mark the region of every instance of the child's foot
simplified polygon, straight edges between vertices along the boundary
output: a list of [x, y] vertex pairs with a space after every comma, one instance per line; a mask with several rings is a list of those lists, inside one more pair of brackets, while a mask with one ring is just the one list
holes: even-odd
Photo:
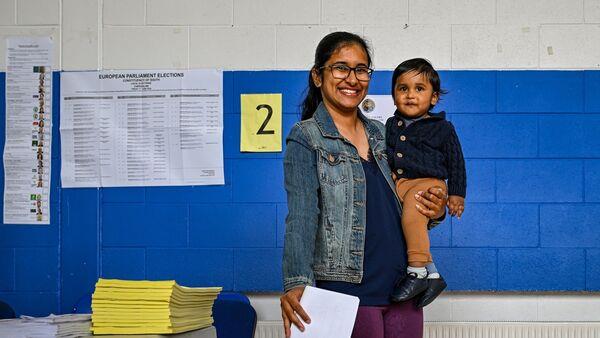
[[392, 293], [391, 298], [393, 302], [402, 302], [413, 298], [417, 296], [427, 289], [428, 285], [427, 279], [423, 277], [418, 276], [417, 273], [410, 272], [397, 284]]
[[447, 285], [444, 279], [440, 276], [437, 278], [427, 278], [427, 286], [425, 290], [418, 300], [416, 305], [419, 309], [428, 305], [440, 295]]

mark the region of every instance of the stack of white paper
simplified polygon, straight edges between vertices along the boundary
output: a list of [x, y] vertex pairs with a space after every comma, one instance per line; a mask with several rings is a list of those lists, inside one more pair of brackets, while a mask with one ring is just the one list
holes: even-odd
[[302, 332], [292, 324], [291, 333], [291, 338], [350, 338], [351, 336], [359, 304], [359, 298], [310, 286], [307, 286], [304, 291], [300, 303], [301, 305], [311, 319], [311, 323], [304, 325], [306, 331]]
[[0, 337], [23, 338], [46, 338], [50, 337], [63, 338], [70, 338], [91, 336], [90, 327], [92, 317], [88, 314], [69, 314], [65, 315], [51, 315], [47, 317], [36, 318], [34, 317], [22, 316], [21, 318], [0, 320]]

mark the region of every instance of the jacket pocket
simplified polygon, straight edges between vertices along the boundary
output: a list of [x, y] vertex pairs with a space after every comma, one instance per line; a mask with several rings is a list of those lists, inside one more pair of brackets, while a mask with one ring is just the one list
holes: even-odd
[[348, 181], [347, 158], [345, 154], [340, 153], [328, 152], [319, 148], [318, 164], [319, 180], [323, 183], [335, 186], [344, 183]]

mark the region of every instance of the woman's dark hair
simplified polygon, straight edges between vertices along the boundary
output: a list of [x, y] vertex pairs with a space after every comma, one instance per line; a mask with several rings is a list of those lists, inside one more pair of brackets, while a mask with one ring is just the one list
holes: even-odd
[[311, 73], [313, 69], [320, 73], [320, 70], [335, 52], [340, 48], [348, 45], [355, 44], [363, 48], [367, 56], [369, 68], [372, 63], [371, 52], [367, 42], [361, 37], [355, 34], [347, 32], [334, 32], [325, 36], [319, 43], [316, 49], [315, 54], [314, 64], [311, 68], [308, 75], [308, 85], [305, 98], [301, 105], [301, 120], [305, 120], [311, 118], [319, 104], [323, 101], [320, 89], [313, 82]]
[[[421, 58], [416, 58], [407, 60], [399, 64], [395, 69], [392, 76], [391, 90], [392, 96], [395, 100], [395, 87], [397, 79], [403, 74], [409, 72], [413, 71], [419, 74], [423, 74], [430, 83], [433, 88], [433, 92], [438, 94], [440, 96], [447, 93], [447, 91], [441, 88], [441, 83], [439, 75], [432, 65], [428, 60]], [[431, 105], [430, 109], [434, 107]]]

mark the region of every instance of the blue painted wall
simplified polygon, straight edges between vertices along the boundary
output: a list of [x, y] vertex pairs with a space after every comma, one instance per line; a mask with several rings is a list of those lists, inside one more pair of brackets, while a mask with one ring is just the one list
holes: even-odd
[[[224, 72], [224, 124], [225, 186], [80, 189], [59, 189], [60, 164], [58, 128], [59, 78], [55, 73], [51, 226], [0, 225], [0, 298], [10, 302], [21, 314], [42, 315], [52, 312], [67, 312], [86, 293], [91, 292], [98, 276], [110, 278], [154, 279], [173, 278], [185, 286], [218, 285], [234, 291], [281, 291], [281, 265], [286, 199], [283, 188], [282, 153], [239, 153], [240, 93], [283, 93], [284, 135], [298, 119], [297, 110], [307, 79], [306, 72], [288, 71]], [[467, 162], [469, 181], [467, 209], [462, 220], [449, 219], [431, 232], [434, 257], [452, 290], [577, 290], [600, 291], [600, 99], [600, 71], [441, 71], [442, 85], [450, 91], [438, 107], [448, 112], [461, 138]], [[389, 94], [391, 72], [377, 72], [371, 85], [370, 94]], [[5, 76], [0, 75], [0, 144], [4, 144]]]

